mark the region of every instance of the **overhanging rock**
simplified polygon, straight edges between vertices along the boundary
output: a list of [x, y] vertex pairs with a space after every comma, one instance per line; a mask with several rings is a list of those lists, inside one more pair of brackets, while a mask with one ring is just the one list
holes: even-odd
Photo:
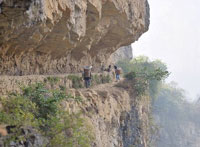
[[83, 65], [92, 64], [95, 69], [103, 62], [105, 63], [112, 53], [122, 46], [128, 45], [138, 39], [142, 34], [148, 30], [149, 22], [149, 8], [147, 0], [78, 0], [74, 1], [70, 0], [0, 0], [0, 74], [13, 75], [44, 74], [51, 74], [71, 72], [75, 72], [79, 71]]

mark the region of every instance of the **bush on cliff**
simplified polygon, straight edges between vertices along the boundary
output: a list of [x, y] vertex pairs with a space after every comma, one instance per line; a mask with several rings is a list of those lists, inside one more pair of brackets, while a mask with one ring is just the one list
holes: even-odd
[[76, 75], [68, 75], [68, 77], [67, 78], [72, 81], [72, 87], [76, 89], [81, 88], [83, 88], [84, 87], [82, 77], [80, 77]]
[[125, 78], [129, 80], [133, 81], [133, 85], [137, 95], [143, 95], [148, 90], [149, 93], [152, 98], [156, 98], [158, 93], [159, 89], [160, 82], [166, 78], [169, 74], [169, 73], [165, 64], [160, 61], [161, 60], [150, 61], [148, 57], [142, 56], [135, 58], [131, 61], [124, 60], [118, 62], [118, 66], [122, 67], [123, 70], [125, 74]]
[[91, 129], [86, 125], [85, 120], [81, 117], [81, 113], [71, 114], [63, 110], [64, 109], [61, 105], [62, 100], [75, 99], [65, 94], [64, 91], [60, 90], [47, 89], [44, 84], [40, 83], [36, 84], [22, 88], [22, 93], [20, 94], [14, 93], [10, 94], [8, 98], [1, 98], [0, 103], [2, 104], [2, 108], [0, 111], [0, 124], [6, 124], [7, 126], [11, 126], [11, 130], [8, 136], [4, 137], [4, 145], [9, 146], [11, 142], [19, 143], [24, 142], [30, 139], [30, 136], [24, 135], [24, 129], [31, 127], [45, 137], [49, 141], [42, 146], [56, 147], [54, 146], [67, 147], [71, 147], [75, 145], [85, 147], [90, 146], [92, 138], [91, 133]]

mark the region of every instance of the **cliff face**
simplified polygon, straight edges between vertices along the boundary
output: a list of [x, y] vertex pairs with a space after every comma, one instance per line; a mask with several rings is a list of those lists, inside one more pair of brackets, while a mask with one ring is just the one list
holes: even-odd
[[120, 48], [112, 54], [111, 55], [110, 60], [114, 63], [116, 63], [121, 60], [131, 60], [133, 58], [132, 49], [131, 45], [127, 46], [125, 46]]
[[0, 0], [0, 74], [18, 75], [35, 74], [43, 74], [62, 73], [79, 71], [82, 65], [91, 64], [97, 68], [103, 61], [105, 64], [109, 56], [120, 47], [128, 45], [138, 39], [142, 34], [148, 30], [149, 22], [149, 8], [146, 0], [79, 0], [75, 1], [69, 0], [17, 0]]
[[[1, 83], [3, 83], [4, 87], [0, 87], [0, 95], [6, 95], [6, 93], [18, 91], [19, 93], [19, 85], [29, 85], [30, 83], [41, 82], [46, 82], [53, 90], [62, 86], [66, 88], [66, 93], [70, 93], [74, 97], [82, 97], [82, 103], [74, 101], [65, 101], [61, 103], [67, 111], [72, 112], [77, 112], [82, 111], [84, 116], [88, 121], [91, 126], [92, 132], [94, 132], [94, 140], [91, 146], [94, 147], [128, 147], [132, 146], [139, 147], [147, 147], [149, 134], [148, 130], [149, 126], [149, 120], [150, 104], [148, 96], [136, 97], [132, 88], [127, 81], [122, 81], [119, 83], [112, 83], [104, 84], [93, 87], [89, 89], [75, 89], [71, 88], [70, 80], [67, 80], [65, 76], [56, 76], [60, 79], [55, 83], [49, 83], [44, 79], [47, 79], [47, 76], [28, 76], [16, 77], [18, 76], [10, 77], [5, 76], [0, 78]], [[43, 137], [36, 137], [34, 142], [37, 147], [43, 145], [41, 139]], [[2, 133], [1, 126], [0, 124], [0, 134]], [[0, 138], [0, 146], [1, 144], [1, 136]], [[38, 136], [36, 133], [34, 136]], [[40, 142], [39, 145], [36, 143]]]
[[[108, 60], [112, 53], [116, 51], [120, 47], [129, 45], [136, 40], [145, 32], [148, 30], [149, 22], [149, 8], [147, 0], [53, 0], [0, 0], [0, 75], [15, 75], [13, 76], [0, 76], [0, 96], [5, 95], [9, 92], [19, 91], [19, 83], [26, 85], [37, 82], [45, 82], [46, 76], [43, 74], [56, 74], [61, 73], [80, 72], [83, 65], [93, 65], [93, 69], [97, 73], [101, 64], [109, 64]], [[62, 104], [71, 112], [80, 110], [84, 111], [84, 115], [92, 125], [95, 132], [95, 140], [92, 146], [97, 147], [128, 147], [132, 145], [139, 147], [146, 147], [148, 138], [148, 127], [149, 97], [136, 98], [127, 81], [119, 83], [112, 83], [95, 87], [90, 89], [72, 89], [72, 82], [64, 75], [58, 75], [60, 80], [57, 84], [50, 83], [48, 87], [57, 88], [61, 86], [67, 88], [66, 93], [70, 92], [73, 96], [81, 96], [85, 102], [81, 104], [67, 102]], [[15, 76], [18, 75], [29, 75], [31, 74], [42, 74], [38, 76]]]

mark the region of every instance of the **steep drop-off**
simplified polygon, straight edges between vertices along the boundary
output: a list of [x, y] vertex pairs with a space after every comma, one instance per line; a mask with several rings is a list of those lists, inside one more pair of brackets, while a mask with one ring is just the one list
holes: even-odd
[[106, 61], [112, 53], [122, 46], [125, 46], [130, 44], [139, 38], [142, 34], [148, 30], [149, 22], [149, 8], [147, 0], [77, 0], [75, 1], [69, 0], [0, 0], [0, 74], [15, 75], [40, 74], [50, 74], [72, 72], [80, 71], [81, 66], [88, 64], [93, 64], [94, 69], [100, 66], [102, 62], [106, 63]]
[[[42, 76], [8, 77], [6, 76], [0, 79], [4, 85], [4, 89], [0, 87], [0, 95], [5, 95], [6, 93], [18, 91], [19, 93], [19, 85], [27, 85], [31, 83], [38, 82], [44, 82], [48, 85], [50, 89], [54, 89], [58, 88], [62, 86], [66, 88], [66, 93], [70, 93], [74, 97], [81, 97], [82, 102], [70, 101], [63, 101], [62, 104], [66, 111], [73, 112], [77, 112], [82, 111], [85, 119], [87, 119], [89, 124], [91, 125], [91, 131], [94, 132], [94, 139], [91, 145], [93, 147], [128, 147], [132, 146], [137, 147], [147, 147], [149, 142], [149, 122], [150, 104], [150, 100], [148, 96], [143, 96], [139, 97], [135, 96], [134, 90], [129, 82], [125, 80], [118, 83], [117, 82], [105, 84], [95, 86], [89, 89], [76, 89], [70, 88], [70, 81], [66, 80], [66, 76], [57, 76], [58, 81], [51, 84], [52, 80], [46, 81], [47, 76]], [[43, 141], [41, 137], [38, 137], [37, 133], [33, 134], [34, 138], [28, 146], [29, 147], [31, 143], [34, 146], [44, 146]], [[0, 134], [7, 131], [2, 128], [2, 123], [0, 126]], [[2, 143], [2, 137], [0, 137], [0, 146]], [[3, 126], [9, 125], [8, 124], [4, 124]], [[20, 145], [23, 147], [25, 145]]]
[[187, 101], [186, 100], [185, 94], [183, 89], [178, 88], [173, 85], [166, 85], [161, 88], [161, 91], [158, 97], [159, 98], [155, 100], [153, 105], [154, 109], [153, 113], [155, 117], [156, 123], [160, 126], [159, 137], [156, 143], [156, 146], [159, 147], [199, 147], [200, 145], [200, 131], [199, 133], [200, 127], [199, 111], [200, 106], [199, 103], [191, 103]]

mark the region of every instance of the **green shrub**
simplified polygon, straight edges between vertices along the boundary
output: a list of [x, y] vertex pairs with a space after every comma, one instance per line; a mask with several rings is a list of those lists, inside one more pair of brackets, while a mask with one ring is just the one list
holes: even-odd
[[137, 96], [138, 95], [142, 95], [145, 94], [146, 91], [148, 91], [152, 99], [155, 99], [157, 96], [159, 90], [159, 86], [162, 80], [166, 78], [169, 74], [169, 73], [165, 64], [158, 60], [152, 61], [149, 60], [148, 57], [145, 57], [141, 56], [143, 57], [138, 57], [133, 60], [128, 62], [127, 60], [118, 62], [120, 63], [118, 64], [121, 65], [123, 70], [125, 70], [125, 78], [131, 81], [133, 81], [133, 86], [136, 91]]
[[102, 75], [94, 74], [96, 75], [92, 75], [92, 85], [97, 85], [106, 83], [110, 83], [112, 80], [110, 76], [111, 75]]
[[[86, 121], [82, 118], [80, 113], [71, 115], [66, 113], [62, 113], [61, 111], [62, 123], [57, 123], [57, 118], [53, 117], [51, 122], [54, 122], [50, 125], [52, 126], [50, 130], [48, 131], [48, 135], [51, 138], [49, 144], [53, 147], [58, 145], [62, 147], [72, 147], [76, 146], [85, 147], [90, 147], [90, 143], [92, 142], [94, 133], [93, 135], [91, 132], [91, 129], [88, 125], [87, 127]], [[64, 137], [67, 136], [68, 138]]]
[[142, 77], [138, 77], [137, 73], [135, 72], [131, 72], [127, 74], [126, 73], [125, 78], [128, 79], [130, 81], [132, 81], [132, 85], [134, 90], [135, 90], [136, 95], [139, 96], [144, 95], [146, 92], [148, 87], [148, 83], [146, 79]]
[[1, 98], [0, 102], [4, 108], [0, 111], [0, 124], [7, 124], [5, 125], [13, 126], [12, 133], [7, 136], [4, 141], [5, 145], [9, 145], [10, 141], [19, 142], [24, 141], [25, 139], [22, 132], [20, 128], [32, 127], [39, 132], [50, 141], [48, 144], [43, 146], [55, 147], [56, 146], [62, 147], [75, 146], [89, 146], [92, 140], [91, 129], [87, 127], [86, 122], [81, 116], [81, 113], [75, 114], [69, 114], [68, 112], [64, 111], [60, 104], [62, 103], [62, 100], [75, 99], [73, 100], [82, 102], [80, 97], [76, 98], [71, 97], [66, 95], [63, 90], [57, 90], [47, 89], [43, 83], [39, 83], [26, 87], [22, 88], [22, 93], [20, 94], [13, 93], [7, 98]]
[[0, 117], [0, 122], [4, 124], [10, 123], [9, 124], [9, 125], [14, 126], [21, 127], [23, 124], [23, 126], [36, 124], [36, 122], [34, 120], [35, 115], [34, 114], [36, 113], [37, 109], [36, 105], [31, 101], [28, 99], [26, 99], [20, 95], [16, 95], [18, 96], [13, 96], [9, 98], [2, 98], [1, 97], [0, 102], [4, 108], [2, 112], [1, 110]]
[[112, 80], [110, 76], [111, 75], [102, 75], [101, 79], [102, 77], [102, 81], [103, 85], [105, 83], [110, 83]]
[[50, 82], [50, 84], [55, 84], [61, 79], [58, 77], [48, 77], [44, 80]]
[[127, 78], [129, 80], [134, 80], [136, 77], [136, 72], [130, 72], [127, 74], [125, 74], [125, 78]]
[[74, 75], [69, 75], [67, 78], [72, 81], [72, 87], [76, 89], [81, 88], [85, 87], [83, 86], [82, 77], [81, 77]]
[[102, 83], [102, 81], [99, 75], [95, 74], [96, 75], [92, 75], [92, 85], [97, 85]]

